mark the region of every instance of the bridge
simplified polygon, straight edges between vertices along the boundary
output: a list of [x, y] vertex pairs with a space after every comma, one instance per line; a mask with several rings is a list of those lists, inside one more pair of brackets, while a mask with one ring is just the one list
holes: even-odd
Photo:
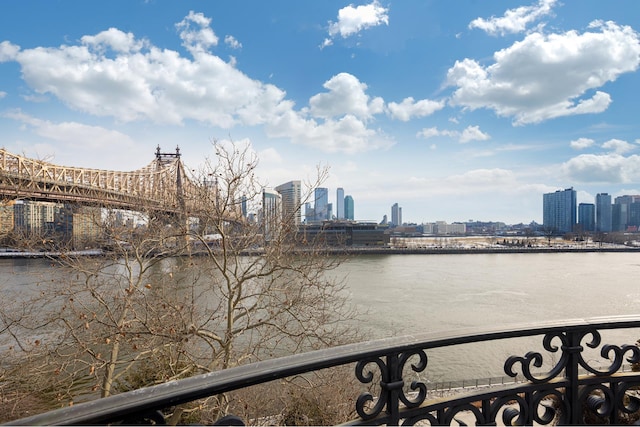
[[[127, 172], [82, 168], [56, 165], [45, 161], [32, 159], [11, 153], [4, 149], [0, 149], [0, 198], [9, 199], [24, 199], [28, 200], [78, 204], [139, 211], [150, 211], [187, 216], [196, 211], [196, 201], [202, 198], [197, 196], [204, 186], [196, 184], [187, 176], [181, 160], [180, 148], [176, 147], [175, 153], [163, 153], [158, 145], [153, 161], [141, 169]], [[218, 192], [214, 187], [208, 190]], [[207, 198], [211, 201], [211, 194]]]

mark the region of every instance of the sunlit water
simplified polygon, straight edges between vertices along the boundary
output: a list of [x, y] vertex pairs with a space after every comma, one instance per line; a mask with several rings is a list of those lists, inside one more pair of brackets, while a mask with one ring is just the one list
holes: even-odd
[[[640, 275], [640, 255], [632, 253], [557, 253], [551, 254], [394, 255], [353, 256], [330, 274], [345, 277], [350, 300], [363, 314], [358, 325], [371, 339], [482, 327], [490, 328], [535, 322], [640, 313], [640, 287], [637, 279]], [[429, 364], [425, 375], [432, 381], [454, 380], [500, 376], [505, 359], [512, 354], [521, 355], [530, 350], [542, 350], [541, 339], [497, 342], [470, 346], [460, 346], [429, 352]], [[34, 282], [62, 280], [59, 269], [53, 267], [49, 261], [38, 259], [6, 260], [0, 261], [0, 287], [21, 292], [32, 292]], [[613, 344], [634, 343], [640, 336], [640, 331], [616, 331], [604, 336], [606, 341]], [[552, 354], [546, 361], [553, 361]]]

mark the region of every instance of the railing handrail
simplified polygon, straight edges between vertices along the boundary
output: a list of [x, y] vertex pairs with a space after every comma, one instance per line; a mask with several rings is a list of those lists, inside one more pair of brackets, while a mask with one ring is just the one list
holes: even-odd
[[489, 329], [479, 328], [462, 329], [454, 332], [446, 331], [380, 339], [266, 360], [135, 390], [12, 421], [10, 425], [55, 425], [100, 423], [125, 418], [129, 415], [163, 407], [168, 407], [278, 379], [314, 371], [390, 355], [472, 343], [557, 333], [577, 333], [581, 331], [621, 329], [640, 327], [640, 315], [628, 315], [530, 323]]

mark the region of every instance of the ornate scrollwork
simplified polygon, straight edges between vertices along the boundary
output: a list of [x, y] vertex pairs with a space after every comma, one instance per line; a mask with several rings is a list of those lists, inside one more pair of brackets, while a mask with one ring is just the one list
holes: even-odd
[[542, 425], [549, 425], [556, 420], [556, 424], [563, 425], [568, 418], [570, 407], [562, 392], [556, 389], [544, 390], [534, 392], [531, 397], [531, 408], [542, 408], [544, 410], [541, 411], [534, 409], [532, 415], [533, 422]]
[[[399, 359], [399, 372], [401, 376], [406, 364], [412, 356], [417, 355], [420, 361], [416, 364], [411, 363], [411, 367], [414, 372], [421, 372], [425, 370], [428, 362], [427, 354], [422, 350], [413, 350], [415, 351], [403, 353]], [[415, 380], [411, 382], [410, 388], [414, 391], [418, 389], [418, 393], [414, 399], [409, 399], [402, 390], [399, 397], [401, 401], [406, 407], [411, 408], [419, 406], [425, 400], [427, 392], [427, 387], [425, 383], [416, 381]]]
[[618, 392], [617, 394], [618, 400], [615, 405], [623, 412], [627, 414], [631, 414], [635, 413], [640, 410], [640, 398], [637, 393], [640, 386], [640, 383], [636, 382], [628, 383], [630, 382], [623, 382], [618, 385]]
[[[595, 368], [591, 366], [579, 354], [579, 364], [588, 371], [596, 375], [603, 376], [612, 375], [620, 369], [625, 359], [624, 356], [627, 352], [632, 354], [626, 359], [629, 363], [636, 363], [640, 362], [640, 348], [634, 345], [624, 345], [620, 346], [610, 345], [607, 344], [602, 347], [600, 354], [602, 358], [612, 361], [608, 368], [601, 370]], [[596, 348], [600, 343], [599, 333], [597, 343], [591, 348]]]
[[[526, 379], [534, 383], [542, 383], [547, 382], [559, 375], [566, 366], [568, 361], [568, 353], [566, 350], [569, 346], [568, 337], [563, 333], [559, 332], [555, 332], [544, 335], [543, 344], [544, 349], [551, 353], [555, 353], [562, 348], [562, 355], [560, 359], [553, 368], [543, 375], [534, 373], [531, 367], [541, 368], [543, 364], [543, 357], [541, 353], [531, 351], [526, 353], [524, 357], [516, 356], [511, 356], [505, 361], [504, 368], [504, 372], [511, 377], [516, 377], [518, 372], [514, 371], [514, 366], [517, 362], [521, 365], [523, 374]], [[562, 343], [562, 347], [559, 347], [553, 344], [554, 338], [558, 338]]]
[[[370, 358], [359, 361], [356, 365], [356, 378], [363, 384], [371, 383], [374, 378], [374, 373], [370, 370], [365, 371], [366, 367], [371, 364], [375, 364], [379, 369], [381, 377], [381, 381], [385, 383], [389, 383], [389, 375], [384, 362], [379, 358]], [[375, 417], [381, 412], [385, 405], [385, 400], [383, 396], [387, 392], [383, 389], [373, 408], [369, 410], [366, 409], [366, 403], [375, 401], [372, 394], [367, 392], [361, 394], [356, 401], [356, 410], [358, 414], [362, 419], [367, 420]]]
[[491, 421], [495, 421], [501, 409], [504, 408], [502, 412], [502, 420], [504, 425], [524, 425], [528, 417], [528, 404], [522, 395], [513, 395], [511, 396], [505, 396], [497, 399], [491, 403], [490, 413], [491, 415]]
[[[362, 383], [372, 383], [374, 378], [374, 372], [367, 367], [374, 365], [380, 372], [380, 386], [379, 395], [377, 399], [369, 392], [361, 393], [356, 402], [356, 410], [361, 419], [368, 420], [380, 414], [389, 401], [392, 392], [397, 392], [398, 399], [408, 408], [417, 407], [424, 402], [427, 392], [427, 386], [423, 382], [411, 381], [410, 389], [418, 392], [414, 398], [407, 397], [404, 390], [405, 382], [403, 378], [403, 373], [405, 366], [414, 356], [418, 356], [419, 360], [411, 365], [411, 369], [415, 372], [421, 372], [426, 368], [428, 360], [426, 353], [419, 349], [403, 353], [386, 355], [387, 364], [380, 358], [370, 358], [359, 361], [356, 365], [356, 378]], [[367, 404], [376, 401], [372, 408], [368, 408]]]
[[587, 386], [581, 391], [578, 401], [584, 403], [584, 407], [588, 411], [585, 415], [590, 413], [601, 419], [608, 419], [612, 414], [615, 409], [614, 394], [610, 387], [600, 384], [593, 385]]

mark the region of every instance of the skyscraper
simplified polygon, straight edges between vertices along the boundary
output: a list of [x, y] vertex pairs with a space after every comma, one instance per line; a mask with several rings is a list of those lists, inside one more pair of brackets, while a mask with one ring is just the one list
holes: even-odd
[[301, 182], [298, 180], [287, 182], [276, 187], [275, 189], [282, 197], [282, 209], [285, 221], [292, 221], [297, 227], [301, 222]]
[[321, 221], [330, 219], [329, 216], [328, 190], [327, 188], [319, 187], [314, 190], [314, 221]]
[[391, 212], [391, 222], [394, 226], [398, 226], [402, 225], [402, 209], [403, 208], [399, 207], [398, 203], [394, 203], [396, 204], [392, 205]]
[[351, 195], [347, 195], [344, 199], [344, 203], [345, 219], [353, 221], [354, 219], [354, 201]]
[[262, 213], [261, 218], [265, 242], [271, 241], [274, 237], [282, 221], [281, 199], [282, 199], [281, 195], [275, 191], [267, 189], [263, 189], [262, 200]]
[[336, 218], [340, 220], [345, 218], [344, 197], [344, 189], [342, 188], [337, 188], [336, 199]]
[[580, 203], [578, 206], [578, 222], [582, 231], [595, 231], [595, 205], [591, 203]]
[[577, 204], [576, 191], [572, 188], [563, 190], [559, 190], [553, 193], [547, 193], [543, 195], [543, 224], [546, 229], [559, 233], [568, 233], [573, 231], [576, 224], [576, 202]]
[[611, 196], [607, 193], [598, 193], [596, 196], [596, 231], [603, 232], [608, 232], [612, 231], [612, 211]]

